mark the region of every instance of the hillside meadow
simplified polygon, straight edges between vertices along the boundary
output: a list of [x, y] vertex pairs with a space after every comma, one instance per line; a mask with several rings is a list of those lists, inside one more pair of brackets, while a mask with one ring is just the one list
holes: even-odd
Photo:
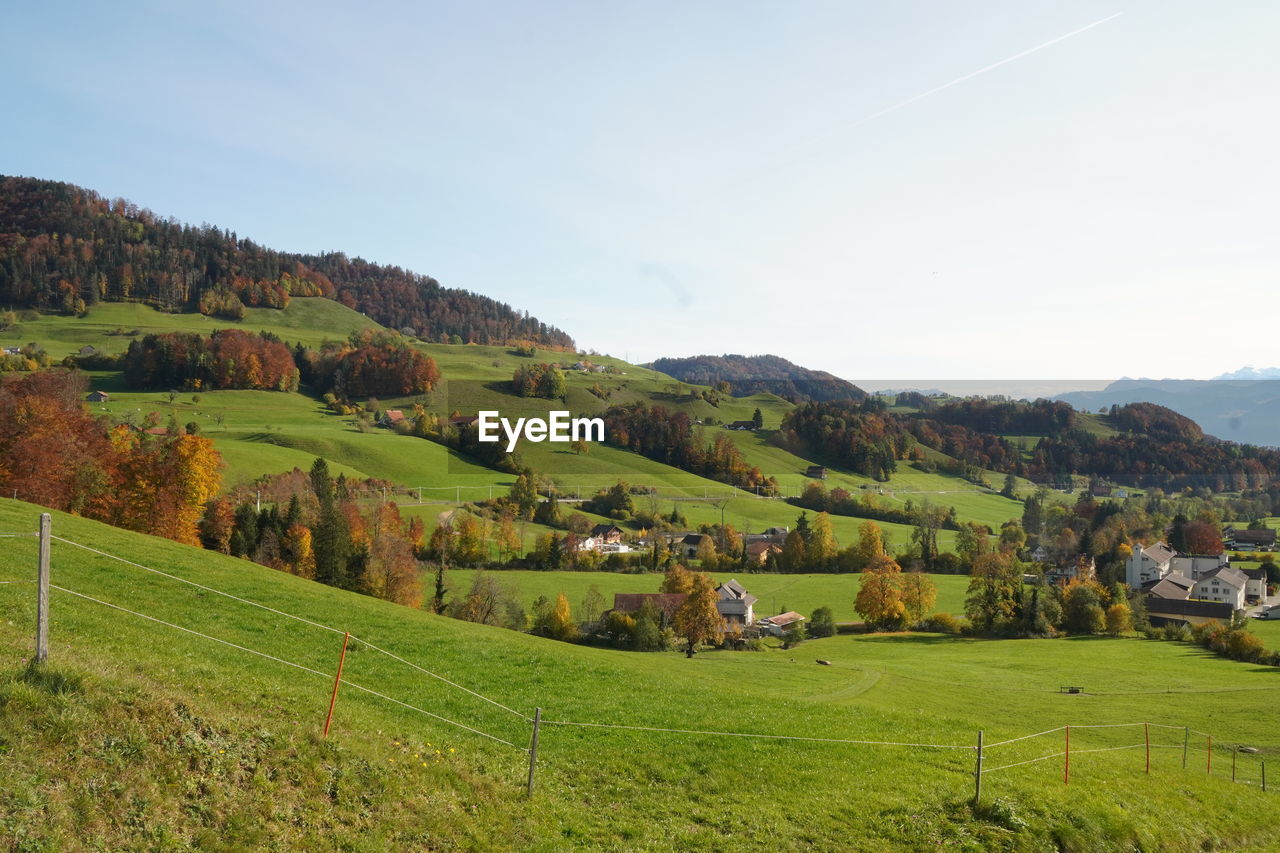
[[[1239, 759], [1240, 780], [1256, 780], [1259, 760], [1280, 752], [1273, 719], [1280, 671], [1220, 659], [1190, 645], [1130, 639], [995, 641], [925, 635], [839, 636], [783, 651], [640, 654], [581, 647], [451, 620], [328, 588], [252, 564], [54, 513], [54, 534], [203, 585], [203, 590], [55, 540], [50, 667], [26, 672], [32, 645], [34, 538], [4, 539], [0, 552], [0, 738], [0, 827], [24, 849], [76, 849], [89, 837], [101, 848], [298, 847], [562, 850], [720, 850], [765, 838], [779, 849], [1134, 850], [1274, 850], [1276, 793], [1229, 781], [1229, 744], [1246, 743], [1262, 751]], [[1073, 729], [1070, 786], [1064, 786], [1058, 759], [996, 769], [1060, 750], [1062, 731], [987, 749], [982, 806], [972, 809], [974, 742], [982, 729], [988, 744], [1059, 727], [1146, 721], [1214, 733], [1213, 774], [1204, 773], [1205, 743], [1193, 734], [1188, 767], [1181, 767], [1182, 729], [1153, 729], [1152, 774], [1144, 774], [1143, 750], [1087, 751], [1140, 743], [1142, 728]], [[354, 633], [330, 738], [319, 738], [342, 636]], [[544, 714], [535, 794], [526, 801], [528, 717], [537, 706]], [[40, 508], [0, 499], [0, 533], [33, 530]], [[735, 737], [737, 733], [918, 744], [902, 746]], [[375, 651], [373, 644], [482, 695], [500, 707]], [[585, 728], [564, 722], [635, 726], [642, 729]], [[123, 613], [64, 589], [129, 609]], [[357, 684], [420, 710], [362, 692]], [[1062, 685], [1083, 686], [1084, 694], [1061, 694]]]
[[[93, 406], [97, 412], [140, 420], [150, 412], [200, 426], [202, 433], [214, 439], [226, 462], [224, 485], [229, 486], [269, 473], [308, 467], [318, 455], [327, 458], [336, 474], [382, 478], [410, 489], [424, 500], [476, 500], [509, 489], [512, 477], [482, 467], [439, 445], [382, 430], [362, 433], [354, 417], [336, 415], [308, 394], [253, 391], [206, 391], [199, 394], [131, 391], [116, 372], [92, 372], [91, 387], [111, 393], [110, 401]], [[723, 434], [737, 445], [746, 460], [778, 480], [783, 494], [798, 494], [807, 481], [804, 470], [813, 462], [776, 447], [769, 439], [792, 404], [772, 394], [720, 398], [716, 405], [689, 393], [702, 390], [650, 369], [603, 355], [583, 355], [611, 373], [566, 372], [567, 397], [563, 402], [513, 396], [507, 386], [513, 371], [522, 364], [576, 359], [580, 356], [547, 349], [523, 356], [510, 347], [414, 343], [436, 361], [445, 380], [430, 394], [381, 400], [383, 406], [408, 408], [420, 403], [440, 416], [495, 408], [509, 416], [544, 416], [551, 408], [567, 408], [576, 413], [599, 413], [610, 405], [637, 402], [683, 411], [695, 418], [723, 422], [749, 419], [759, 407], [766, 429], [756, 433], [729, 431], [713, 424], [702, 428], [704, 441]], [[38, 341], [56, 358], [89, 344], [104, 352], [121, 352], [132, 338], [119, 332], [211, 331], [226, 327], [270, 331], [288, 342], [315, 346], [377, 323], [329, 299], [296, 297], [285, 310], [255, 308], [239, 323], [195, 314], [168, 314], [138, 303], [103, 303], [92, 307], [86, 317], [38, 316], [0, 335], [0, 342]], [[561, 445], [524, 443], [520, 454], [537, 470], [553, 477], [565, 495], [585, 495], [621, 480], [659, 490], [658, 504], [667, 513], [676, 500], [692, 526], [728, 521], [742, 531], [792, 525], [800, 511], [783, 503], [743, 495], [725, 484], [699, 477], [616, 448], [595, 445], [581, 457]], [[953, 476], [917, 471], [904, 463], [887, 484], [830, 468], [827, 487], [875, 492], [886, 506], [901, 508], [908, 500], [956, 507], [959, 517], [996, 527], [1021, 513], [1021, 504]], [[835, 533], [847, 544], [853, 540], [859, 519], [835, 518]], [[905, 545], [911, 532], [907, 525], [883, 524], [894, 544]], [[938, 539], [943, 548], [951, 548], [955, 535], [944, 530]], [[1002, 477], [990, 471], [987, 480], [999, 487]], [[1033, 488], [1020, 481], [1020, 493]]]
[[[808, 617], [818, 607], [830, 607], [838, 622], [862, 621], [853, 609], [861, 575], [809, 573], [799, 574], [735, 573], [716, 572], [711, 574], [717, 584], [734, 578], [759, 600], [754, 607], [757, 618], [794, 610]], [[544, 596], [553, 601], [561, 591], [566, 595], [575, 614], [580, 613], [582, 601], [592, 587], [597, 588], [610, 608], [615, 593], [657, 592], [663, 579], [662, 573], [629, 574], [609, 572], [535, 571], [529, 570], [496, 570], [488, 573], [507, 586], [528, 612], [536, 598]], [[946, 612], [963, 617], [968, 576], [930, 574], [939, 592], [933, 612]], [[478, 571], [453, 569], [447, 572], [446, 579], [453, 595], [465, 595]]]

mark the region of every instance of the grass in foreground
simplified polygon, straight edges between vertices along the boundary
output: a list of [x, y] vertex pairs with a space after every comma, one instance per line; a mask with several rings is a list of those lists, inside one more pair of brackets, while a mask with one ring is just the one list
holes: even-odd
[[[972, 752], [544, 726], [536, 800], [522, 801], [524, 753], [345, 687], [330, 744], [316, 744], [340, 637], [55, 542], [54, 583], [315, 668], [315, 676], [53, 591], [52, 653], [65, 690], [18, 677], [29, 651], [33, 605], [29, 586], [0, 585], [0, 736], [3, 740], [0, 826], [28, 849], [60, 849], [88, 832], [104, 847], [264, 846], [306, 846], [313, 839], [355, 850], [391, 846], [480, 849], [718, 850], [764, 837], [785, 849], [1129, 850], [1273, 849], [1275, 796], [1222, 778], [1229, 754], [1215, 755], [1215, 776], [1182, 770], [1174, 748], [1158, 751], [1152, 777], [1142, 775], [1140, 751], [1081, 754], [1065, 789], [1052, 760], [989, 775], [984, 790], [991, 808], [970, 812]], [[1149, 720], [1214, 728], [1223, 743], [1245, 738], [1274, 757], [1280, 742], [1261, 722], [1273, 716], [1280, 672], [1214, 658], [1191, 646], [1135, 640], [982, 641], [924, 636], [835, 637], [785, 653], [634, 654], [573, 646], [449, 620], [329, 589], [251, 564], [57, 514], [54, 532], [359, 635], [528, 714], [536, 704], [553, 720], [965, 745], [983, 728], [989, 742], [1061, 725]], [[357, 645], [348, 657], [346, 678], [520, 745], [529, 727], [519, 718]], [[4, 580], [31, 578], [34, 540], [6, 540], [0, 565]], [[38, 508], [0, 499], [0, 531], [33, 529]], [[1077, 749], [1120, 745], [1135, 737], [1132, 730], [1098, 729], [1072, 736]], [[1010, 762], [1058, 748], [1053, 737], [1006, 746]], [[407, 758], [443, 746], [441, 760], [422, 769]], [[1058, 694], [1062, 684], [1084, 684], [1086, 695]]]

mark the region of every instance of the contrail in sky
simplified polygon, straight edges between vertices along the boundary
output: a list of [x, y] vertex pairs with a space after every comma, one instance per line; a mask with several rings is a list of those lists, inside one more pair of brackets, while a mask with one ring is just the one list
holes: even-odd
[[[1019, 52], [874, 112], [844, 127], [796, 145], [773, 161], [774, 169], [784, 167], [803, 149], [810, 148], [816, 143], [836, 138], [879, 118], [892, 113], [1013, 62], [1065, 41], [1120, 17], [1124, 12], [1119, 12]], [[721, 186], [726, 189], [757, 177], [763, 172], [774, 170], [763, 164], [752, 171], [752, 175], [729, 181]], [[694, 204], [693, 209], [701, 208], [704, 204]], [[713, 198], [722, 193], [710, 193]]]
[[921, 93], [871, 114], [856, 122], [847, 129], [851, 129], [865, 123], [903, 108], [909, 105], [967, 81], [1012, 62], [1069, 39], [1121, 16], [1124, 12], [1118, 12], [1112, 15], [1020, 52]]

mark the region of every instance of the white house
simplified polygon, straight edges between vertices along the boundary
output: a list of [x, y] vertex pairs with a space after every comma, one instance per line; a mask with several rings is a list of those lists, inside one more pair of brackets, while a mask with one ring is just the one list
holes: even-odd
[[1136, 589], [1149, 582], [1160, 580], [1171, 571], [1170, 564], [1176, 553], [1162, 542], [1149, 546], [1135, 545], [1132, 554], [1126, 564], [1126, 581], [1130, 588]]
[[738, 626], [744, 627], [752, 625], [755, 621], [753, 606], [758, 599], [733, 579], [720, 585], [716, 589], [717, 597], [717, 609], [729, 627]]
[[1191, 597], [1196, 599], [1230, 604], [1234, 610], [1244, 609], [1247, 579], [1244, 573], [1237, 569], [1226, 567], [1206, 573], [1196, 581]]
[[1189, 555], [1177, 554], [1170, 560], [1170, 569], [1198, 580], [1202, 576], [1221, 568], [1229, 566], [1229, 559], [1226, 553], [1214, 555]]
[[1180, 574], [1197, 581], [1220, 569], [1229, 568], [1229, 557], [1224, 553], [1213, 555], [1187, 555], [1176, 553], [1163, 542], [1144, 547], [1136, 545], [1126, 564], [1126, 583], [1135, 589], [1154, 581], [1158, 581], [1171, 574]]

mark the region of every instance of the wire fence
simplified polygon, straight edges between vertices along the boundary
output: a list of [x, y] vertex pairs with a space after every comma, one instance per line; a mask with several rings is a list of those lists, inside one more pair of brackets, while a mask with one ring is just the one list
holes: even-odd
[[[1064, 784], [1069, 784], [1072, 757], [1144, 749], [1146, 774], [1151, 772], [1153, 750], [1182, 749], [1181, 767], [1185, 770], [1193, 750], [1191, 737], [1196, 736], [1195, 755], [1199, 761], [1202, 748], [1206, 775], [1213, 775], [1214, 753], [1231, 752], [1231, 781], [1267, 789], [1264, 757], [1219, 742], [1215, 748], [1213, 735], [1187, 726], [1148, 722], [1092, 723], [1065, 725], [984, 744], [980, 732], [976, 744], [946, 743], [923, 740], [890, 740], [805, 734], [733, 731], [562, 719], [542, 719], [540, 706], [532, 716], [347, 631], [63, 537], [51, 535], [49, 539], [154, 576], [162, 577], [308, 627], [343, 636], [380, 655], [453, 690], [501, 710], [532, 726], [528, 748], [502, 736], [391, 695], [383, 685], [369, 686], [344, 677], [340, 666], [337, 675], [281, 656], [146, 613], [58, 584], [48, 583], [48, 588], [73, 598], [333, 682], [335, 700], [340, 685], [443, 724], [529, 754], [530, 765], [529, 790], [531, 794], [541, 726], [716, 738], [735, 738], [876, 748], [903, 748], [974, 754], [975, 804], [980, 798], [983, 778], [991, 774], [1062, 759]], [[1143, 742], [1081, 744], [1080, 737], [1108, 738], [1113, 730], [1142, 728]], [[1062, 749], [1030, 755], [1017, 754], [1044, 739], [1062, 735]], [[1180, 744], [1158, 738], [1159, 732], [1181, 732]], [[1012, 751], [1001, 764], [989, 766], [984, 759]], [[1240, 755], [1248, 755], [1247, 771], [1241, 779]], [[31, 580], [5, 580], [2, 585], [35, 583]], [[37, 536], [29, 533], [0, 533], [0, 537]], [[1152, 730], [1157, 730], [1157, 741], [1152, 742]]]

